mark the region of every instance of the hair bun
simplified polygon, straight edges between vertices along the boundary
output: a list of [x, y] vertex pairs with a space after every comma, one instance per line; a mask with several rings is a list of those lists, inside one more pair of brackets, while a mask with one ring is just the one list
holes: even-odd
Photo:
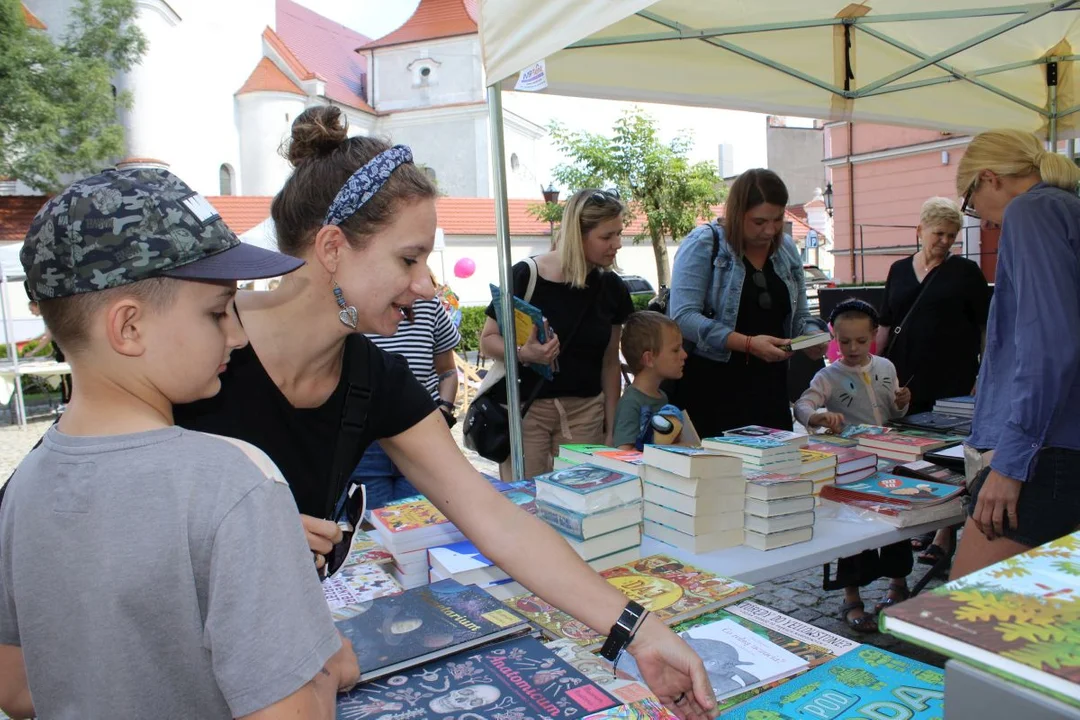
[[294, 120], [291, 131], [291, 137], [286, 153], [286, 158], [294, 168], [308, 159], [329, 155], [347, 139], [347, 122], [339, 108], [332, 106], [315, 106], [307, 109]]

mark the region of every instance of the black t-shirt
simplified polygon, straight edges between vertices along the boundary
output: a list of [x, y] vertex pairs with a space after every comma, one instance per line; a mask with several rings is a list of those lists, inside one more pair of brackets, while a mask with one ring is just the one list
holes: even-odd
[[[908, 385], [913, 397], [909, 413], [931, 410], [936, 399], [970, 394], [978, 371], [982, 330], [986, 326], [990, 297], [988, 284], [979, 267], [969, 259], [953, 256], [931, 271], [920, 284], [914, 272], [913, 256], [894, 262], [888, 273], [880, 315], [881, 325], [893, 328], [903, 322], [903, 330], [887, 353], [897, 370], [898, 382]], [[925, 287], [924, 295], [909, 318], [905, 319]]]
[[[604, 355], [610, 340], [613, 326], [621, 325], [634, 310], [628, 289], [617, 273], [595, 269], [586, 276], [586, 288], [575, 288], [566, 283], [551, 282], [538, 275], [530, 303], [540, 309], [560, 341], [562, 348], [558, 357], [558, 369], [553, 380], [546, 383], [537, 396], [541, 398], [574, 397], [594, 397], [602, 392], [601, 376]], [[525, 261], [513, 266], [513, 288], [515, 297], [525, 298], [531, 271]], [[522, 397], [529, 395], [542, 376], [519, 364]], [[494, 306], [489, 304], [486, 312], [489, 317], [495, 318]], [[527, 338], [516, 338], [520, 345]], [[580, 326], [575, 331], [580, 316]]]
[[222, 390], [213, 398], [174, 408], [175, 422], [184, 428], [236, 438], [251, 443], [267, 454], [279, 468], [288, 482], [301, 513], [323, 518], [334, 484], [331, 475], [351, 363], [364, 362], [369, 364], [372, 395], [365, 428], [355, 452], [355, 465], [369, 445], [377, 440], [399, 434], [418, 423], [435, 409], [432, 398], [415, 378], [402, 357], [385, 353], [363, 336], [356, 333], [347, 339], [340, 382], [329, 398], [321, 407], [306, 409], [292, 406], [267, 373], [250, 345], [233, 352], [226, 372], [221, 376]]

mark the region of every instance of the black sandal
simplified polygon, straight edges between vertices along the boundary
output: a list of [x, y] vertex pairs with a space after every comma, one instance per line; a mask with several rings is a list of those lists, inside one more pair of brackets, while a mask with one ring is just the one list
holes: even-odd
[[949, 558], [950, 560], [953, 553], [936, 544], [932, 544], [917, 556], [917, 560], [920, 564], [929, 565], [935, 565], [941, 560]]
[[[880, 602], [875, 605], [875, 612], [880, 613], [885, 609], [904, 601], [910, 598], [910, 592], [905, 583], [903, 586], [897, 585], [890, 585], [888, 593]], [[896, 597], [892, 597], [894, 593]]]
[[932, 545], [934, 537], [934, 533], [927, 533], [922, 535], [911, 538], [911, 545], [913, 550], [917, 552], [927, 550]]
[[861, 600], [845, 603], [839, 608], [839, 616], [853, 631], [861, 633], [871, 633], [876, 632], [878, 628], [876, 620], [873, 616], [864, 613], [861, 617], [853, 619], [851, 616], [852, 611], [857, 609], [865, 611], [864, 603]]

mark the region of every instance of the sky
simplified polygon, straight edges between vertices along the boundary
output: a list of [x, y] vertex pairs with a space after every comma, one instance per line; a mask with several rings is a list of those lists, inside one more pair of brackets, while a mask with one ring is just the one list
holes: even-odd
[[[607, 134], [625, 109], [638, 106], [657, 119], [662, 138], [669, 140], [683, 131], [690, 131], [695, 142], [689, 158], [694, 161], [710, 160], [718, 164], [720, 144], [730, 144], [733, 170], [736, 174], [750, 168], [766, 166], [766, 116], [757, 113], [642, 103], [633, 103], [564, 97], [541, 94], [507, 93], [503, 100], [507, 109], [543, 126], [556, 119], [570, 129]], [[298, 0], [300, 4], [371, 38], [378, 38], [396, 29], [410, 17], [419, 0]], [[542, 183], [550, 179], [551, 169], [562, 160], [559, 154], [546, 140], [538, 144], [537, 166], [532, 172]]]

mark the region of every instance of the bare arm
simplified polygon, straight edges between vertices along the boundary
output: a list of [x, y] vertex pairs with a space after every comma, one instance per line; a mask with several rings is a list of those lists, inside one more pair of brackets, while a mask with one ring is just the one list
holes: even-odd
[[[517, 361], [526, 364], [536, 363], [550, 366], [560, 349], [558, 337], [553, 333], [548, 341], [542, 344], [538, 341], [535, 327], [532, 333], [528, 339], [514, 338], [519, 344], [517, 348]], [[491, 318], [487, 318], [480, 339], [481, 347], [486, 356], [506, 361], [505, 354], [504, 339], [499, 330], [498, 323]]]
[[9, 645], [0, 645], [0, 709], [13, 719], [32, 718], [36, 715], [29, 690], [21, 647]]
[[621, 395], [621, 367], [619, 351], [621, 332], [621, 326], [615, 325], [612, 329], [610, 340], [605, 352], [602, 369], [602, 388], [604, 396], [605, 428], [605, 444], [610, 446], [613, 440], [617, 404]]
[[887, 326], [880, 326], [877, 330], [875, 338], [877, 354], [882, 357], [891, 331], [891, 328]]
[[504, 340], [499, 331], [498, 323], [493, 319], [487, 318], [481, 333], [480, 344], [484, 355], [491, 358], [501, 360], [505, 360], [505, 353]]
[[342, 647], [315, 676], [311, 681], [289, 696], [266, 708], [245, 716], [240, 720], [286, 720], [300, 718], [316, 718], [332, 720], [336, 715], [336, 699], [338, 692], [348, 691], [359, 680], [359, 670], [356, 663], [356, 655], [349, 640], [342, 635]]
[[434, 355], [434, 369], [439, 379], [438, 390], [440, 398], [450, 403], [454, 403], [457, 396], [459, 382], [457, 368], [453, 349]]

